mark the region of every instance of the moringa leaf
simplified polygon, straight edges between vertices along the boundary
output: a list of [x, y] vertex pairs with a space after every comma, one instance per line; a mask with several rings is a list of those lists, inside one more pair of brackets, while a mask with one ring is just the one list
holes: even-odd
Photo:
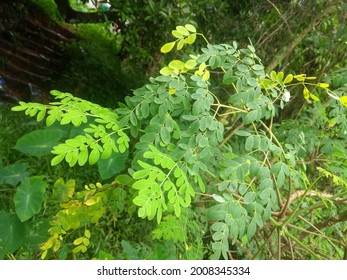
[[173, 48], [176, 42], [174, 41], [175, 42], [170, 42], [163, 45], [160, 50], [162, 53], [166, 53], [170, 52]]

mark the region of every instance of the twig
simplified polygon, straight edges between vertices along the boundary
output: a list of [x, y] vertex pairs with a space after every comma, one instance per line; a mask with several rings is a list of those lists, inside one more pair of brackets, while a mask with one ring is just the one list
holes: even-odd
[[287, 21], [284, 17], [279, 10], [276, 5], [269, 0], [266, 1], [271, 4], [279, 15], [283, 20], [287, 27], [290, 34], [293, 35], [293, 33], [292, 33], [289, 25]]
[[288, 45], [287, 45], [281, 49], [268, 65], [266, 68], [266, 72], [269, 72], [279, 65], [279, 63], [285, 59], [285, 58], [291, 54], [294, 49], [312, 30], [323, 18], [332, 12], [338, 3], [340, 1], [334, 1], [332, 5], [328, 6], [314, 18], [311, 21], [297, 37]]
[[239, 125], [234, 129], [232, 130], [231, 131], [223, 140], [219, 145], [219, 148], [221, 148], [225, 143], [229, 141], [229, 139], [233, 136], [235, 132], [242, 128], [244, 125], [244, 123], [242, 123]]

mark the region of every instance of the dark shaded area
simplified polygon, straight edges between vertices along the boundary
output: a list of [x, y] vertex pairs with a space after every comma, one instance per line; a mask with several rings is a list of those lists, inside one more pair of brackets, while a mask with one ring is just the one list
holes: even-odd
[[62, 50], [62, 46], [70, 44], [75, 36], [73, 32], [65, 26], [55, 23], [34, 6], [29, 5], [23, 1], [13, 1], [8, 3], [0, 3], [0, 75], [2, 78], [2, 89], [0, 92], [0, 99], [4, 101], [16, 101], [21, 100], [30, 101], [47, 102], [49, 97], [48, 92], [53, 79], [57, 79], [65, 68], [67, 64], [68, 57]]

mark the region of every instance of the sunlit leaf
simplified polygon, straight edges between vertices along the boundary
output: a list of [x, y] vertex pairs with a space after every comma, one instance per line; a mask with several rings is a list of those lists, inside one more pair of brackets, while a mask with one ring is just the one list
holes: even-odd
[[57, 198], [60, 203], [62, 203], [66, 202], [70, 199], [71, 199], [74, 193], [75, 189], [75, 180], [73, 179], [68, 180], [65, 184], [65, 182], [63, 178], [59, 178], [54, 184], [53, 189], [53, 194], [55, 198]]
[[172, 95], [176, 93], [177, 90], [174, 88], [170, 88], [168, 91], [168, 93]]
[[179, 33], [185, 36], [188, 36], [189, 35], [189, 31], [183, 26], [177, 26], [176, 29]]
[[181, 70], [182, 69], [185, 67], [185, 63], [179, 60], [172, 60], [169, 64], [168, 66], [173, 69]]
[[64, 160], [65, 156], [64, 154], [60, 154], [56, 156], [51, 160], [51, 165], [54, 166], [58, 164], [62, 161]]
[[176, 30], [174, 30], [173, 29], [172, 34], [174, 37], [180, 39], [185, 37], [181, 34], [181, 33]]
[[280, 83], [282, 83], [284, 77], [284, 73], [282, 72], [278, 72], [277, 75], [277, 81]]
[[210, 72], [207, 70], [206, 70], [202, 77], [202, 80], [205, 81], [209, 80], [210, 76]]
[[181, 50], [183, 47], [185, 43], [185, 40], [184, 39], [180, 39], [177, 44], [177, 50]]
[[195, 42], [196, 38], [196, 34], [191, 34], [185, 38], [185, 43], [189, 44], [193, 44]]
[[286, 84], [290, 83], [293, 79], [293, 75], [292, 74], [288, 74], [285, 79], [284, 82], [284, 84]]
[[307, 101], [309, 99], [310, 95], [310, 93], [306, 87], [304, 87], [303, 92], [304, 97]]
[[173, 71], [173, 69], [169, 67], [166, 66], [164, 67], [160, 70], [160, 74], [166, 76], [170, 75]]
[[170, 42], [163, 45], [160, 50], [162, 53], [166, 53], [170, 52], [173, 48], [175, 44], [175, 40], [174, 42]]
[[347, 96], [342, 96], [341, 98], [340, 96], [340, 101], [343, 106], [347, 107]]
[[329, 84], [325, 83], [318, 83], [318, 86], [324, 88], [328, 88], [329, 86]]
[[315, 95], [311, 93], [310, 94], [310, 98], [315, 101], [320, 101], [318, 97]]
[[93, 149], [90, 153], [89, 158], [89, 164], [92, 165], [96, 163], [99, 159], [100, 157], [100, 153], [98, 149], [97, 148]]
[[270, 77], [272, 81], [277, 81], [277, 75], [275, 71], [271, 71], [270, 73]]
[[306, 77], [306, 74], [301, 74], [293, 76], [297, 81], [305, 81]]
[[196, 60], [192, 59], [187, 61], [186, 62], [184, 65], [184, 67], [190, 70], [194, 68], [194, 66], [195, 68], [197, 64]]
[[186, 24], [184, 27], [189, 31], [193, 33], [196, 33], [196, 28], [191, 24]]

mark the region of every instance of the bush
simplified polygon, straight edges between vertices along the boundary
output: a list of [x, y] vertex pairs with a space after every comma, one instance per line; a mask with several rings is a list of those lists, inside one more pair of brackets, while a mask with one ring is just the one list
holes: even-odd
[[[116, 221], [118, 217], [135, 213], [146, 222], [146, 230], [151, 231], [150, 249], [138, 242], [141, 249], [151, 251], [150, 258], [158, 255], [156, 251], [174, 245], [173, 254], [160, 257], [186, 259], [218, 258], [231, 259], [342, 259], [345, 251], [346, 199], [347, 190], [346, 173], [346, 120], [339, 117], [346, 114], [346, 96], [337, 96], [326, 83], [315, 83], [313, 77], [272, 72], [267, 74], [252, 44], [245, 49], [239, 48], [237, 43], [213, 45], [190, 24], [176, 28], [172, 33], [175, 38], [160, 49], [165, 53], [193, 44], [199, 36], [207, 42], [199, 54], [184, 54], [182, 60], [175, 59], [160, 70], [160, 76], [150, 79], [149, 83], [136, 90], [113, 110], [56, 90], [51, 92], [56, 101], [48, 105], [22, 102], [12, 110], [22, 111], [40, 121], [45, 120], [48, 127], [58, 123], [79, 128], [62, 143], [53, 146], [51, 165], [55, 166], [66, 160], [70, 167], [108, 161], [108, 166], [115, 162], [124, 167], [109, 169], [113, 181], [89, 183], [83, 190], [76, 191], [72, 182], [61, 180], [54, 183], [53, 190], [59, 194], [60, 208], [51, 219], [49, 232], [50, 236], [41, 247], [43, 258], [59, 258], [59, 252], [64, 249], [71, 258], [83, 258], [83, 253], [89, 252], [89, 258], [97, 255], [97, 241], [93, 239], [101, 225]], [[298, 119], [278, 121], [278, 115], [290, 100], [293, 87], [300, 87], [305, 101], [311, 103]], [[142, 257], [141, 250], [124, 241], [121, 245], [130, 255]], [[329, 103], [318, 103], [322, 95], [330, 96]], [[134, 231], [138, 220], [123, 227]], [[121, 257], [102, 248], [107, 257]]]

